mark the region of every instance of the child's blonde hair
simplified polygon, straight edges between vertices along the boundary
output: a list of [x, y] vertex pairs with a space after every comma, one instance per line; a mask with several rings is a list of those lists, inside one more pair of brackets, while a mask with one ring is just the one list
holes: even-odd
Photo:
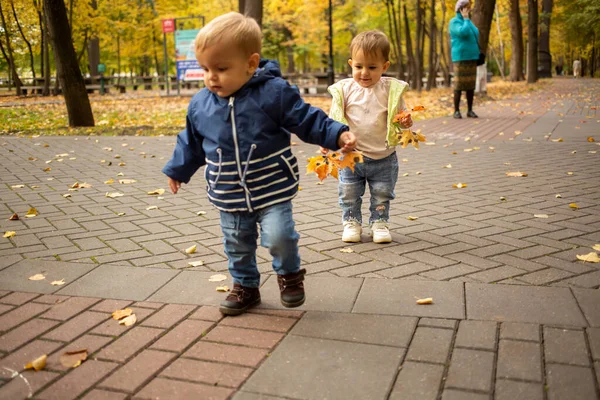
[[351, 56], [355, 54], [359, 51], [362, 51], [366, 56], [367, 54], [377, 56], [381, 54], [385, 61], [389, 61], [390, 45], [388, 38], [383, 32], [376, 30], [372, 30], [363, 32], [354, 37], [350, 45], [350, 50]]
[[214, 19], [200, 30], [195, 40], [195, 53], [197, 57], [206, 48], [217, 43], [229, 42], [235, 45], [248, 56], [254, 53], [260, 53], [261, 49], [261, 30], [257, 22], [253, 19], [236, 12], [230, 12]]

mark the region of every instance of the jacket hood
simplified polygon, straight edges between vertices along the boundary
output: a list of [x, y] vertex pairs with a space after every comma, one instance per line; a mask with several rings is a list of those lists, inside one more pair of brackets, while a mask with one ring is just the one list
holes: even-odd
[[264, 82], [271, 79], [282, 76], [279, 64], [277, 61], [265, 59], [260, 59], [259, 65], [252, 78], [247, 82], [246, 86], [253, 86]]

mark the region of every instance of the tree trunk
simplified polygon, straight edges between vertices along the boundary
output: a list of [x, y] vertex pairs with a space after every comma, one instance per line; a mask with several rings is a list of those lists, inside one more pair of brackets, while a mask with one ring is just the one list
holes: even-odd
[[41, 19], [43, 14], [44, 19], [40, 21], [40, 26], [42, 31], [43, 45], [42, 52], [43, 66], [42, 71], [44, 78], [44, 87], [42, 93], [43, 96], [49, 96], [50, 94], [50, 51], [48, 27], [45, 18], [46, 11], [42, 5], [42, 11], [39, 15]]
[[550, 28], [551, 16], [553, 5], [553, 0], [542, 0], [542, 13], [540, 17], [540, 25], [539, 44], [538, 57], [540, 65], [539, 78], [552, 78], [552, 57], [550, 51]]
[[44, 6], [46, 15], [46, 19], [50, 40], [53, 46], [55, 57], [55, 62], [58, 67], [58, 77], [64, 96], [68, 114], [69, 124], [70, 127], [86, 126], [94, 126], [94, 118], [84, 82], [76, 57], [68, 22], [66, 8], [63, 0], [44, 0]]
[[496, 0], [486, 0], [484, 1], [479, 1], [475, 2], [472, 12], [472, 21], [479, 31], [479, 46], [481, 52], [486, 53], [489, 40], [491, 25], [494, 14]]
[[500, 58], [501, 62], [498, 65], [502, 79], [505, 80], [505, 56], [504, 45], [501, 28], [500, 17], [498, 8], [498, 4], [496, 2], [495, 9], [496, 22], [497, 28], [497, 32], [499, 40], [500, 50]]
[[[94, 78], [99, 75], [98, 70], [98, 65], [100, 62], [100, 52], [99, 39], [95, 33], [96, 32], [91, 32], [91, 36], [89, 40], [88, 47], [88, 66], [90, 75]], [[97, 0], [91, 0], [90, 4], [93, 10], [97, 10]]]
[[538, 71], [537, 73], [538, 62], [538, 0], [528, 0], [528, 31], [527, 66], [527, 83], [535, 83], [538, 78]]
[[407, 61], [408, 72], [407, 81], [411, 83], [411, 87], [415, 88], [415, 57], [413, 52], [411, 35], [410, 30], [406, 5], [405, 3], [403, 6], [404, 19], [405, 35], [406, 39]]
[[260, 27], [262, 28], [263, 6], [263, 0], [239, 0], [239, 4], [243, 6], [243, 11], [242, 13], [256, 20]]
[[401, 28], [400, 10], [400, 6], [401, 0], [398, 0], [398, 13], [396, 12], [396, 8], [391, 0], [392, 20], [394, 24], [394, 28], [398, 50], [398, 78], [402, 80], [406, 80], [404, 69], [404, 64], [401, 37]]
[[[444, 82], [446, 86], [450, 86], [451, 81], [450, 74], [450, 69], [451, 61], [449, 52], [446, 51], [446, 47], [450, 47], [448, 42], [449, 38], [449, 35], [446, 35], [444, 31], [446, 24], [446, 14], [447, 10], [446, 6], [445, 1], [441, 1], [442, 13], [442, 21], [440, 27], [440, 33], [439, 37], [440, 45], [440, 64], [442, 72], [444, 78]], [[448, 44], [448, 46], [445, 45]]]
[[424, 11], [421, 5], [421, 0], [416, 0], [416, 31], [415, 38], [416, 42], [415, 51], [415, 69], [414, 73], [415, 85], [415, 89], [419, 91], [422, 89], [422, 82], [423, 60], [423, 49], [422, 42], [424, 34]]
[[33, 80], [35, 86], [36, 83], [36, 74], [35, 70], [34, 57], [32, 47], [30, 43], [25, 36], [25, 35], [18, 19], [14, 5], [14, 1], [12, 0], [10, 2], [12, 12], [18, 29], [21, 36], [26, 44], [27, 45], [30, 57], [30, 65], [32, 72]]
[[523, 45], [523, 33], [521, 16], [519, 6], [519, 0], [510, 0], [510, 6], [509, 23], [511, 34], [511, 43], [512, 51], [510, 63], [510, 81], [520, 81], [524, 79], [523, 72], [523, 56], [524, 52]]
[[429, 32], [430, 42], [428, 62], [429, 64], [428, 69], [428, 73], [427, 90], [430, 90], [435, 87], [436, 71], [436, 65], [435, 56], [437, 52], [436, 49], [436, 37], [435, 30], [436, 32], [435, 15], [435, 0], [431, 0], [430, 18], [429, 25]]
[[21, 89], [22, 83], [18, 75], [16, 66], [14, 60], [11, 44], [11, 40], [9, 34], [8, 26], [2, 9], [2, 5], [0, 1], [0, 20], [3, 29], [6, 42], [6, 52], [9, 70], [11, 73], [16, 90], [17, 95], [22, 95]]

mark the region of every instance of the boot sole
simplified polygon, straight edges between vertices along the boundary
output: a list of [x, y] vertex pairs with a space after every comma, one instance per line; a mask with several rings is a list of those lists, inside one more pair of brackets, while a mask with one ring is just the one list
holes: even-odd
[[301, 306], [305, 301], [305, 297], [299, 301], [292, 303], [281, 300], [282, 305], [287, 308], [293, 308]]
[[219, 307], [219, 310], [222, 314], [230, 316], [234, 316], [239, 315], [244, 313], [251, 308], [261, 303], [261, 299], [256, 299], [258, 300], [246, 306], [247, 307], [237, 309], [235, 308], [230, 308], [222, 306]]

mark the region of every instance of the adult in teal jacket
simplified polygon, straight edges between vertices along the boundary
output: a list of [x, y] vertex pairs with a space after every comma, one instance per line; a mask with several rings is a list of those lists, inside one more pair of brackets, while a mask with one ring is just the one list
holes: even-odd
[[458, 0], [455, 6], [456, 16], [449, 21], [449, 29], [451, 40], [451, 55], [454, 68], [454, 118], [462, 118], [460, 111], [460, 99], [462, 90], [466, 92], [467, 102], [468, 108], [467, 117], [474, 118], [478, 117], [473, 111], [473, 102], [477, 71], [477, 61], [480, 53], [478, 44], [479, 32], [475, 25], [470, 20], [469, 15], [471, 8], [471, 0]]

